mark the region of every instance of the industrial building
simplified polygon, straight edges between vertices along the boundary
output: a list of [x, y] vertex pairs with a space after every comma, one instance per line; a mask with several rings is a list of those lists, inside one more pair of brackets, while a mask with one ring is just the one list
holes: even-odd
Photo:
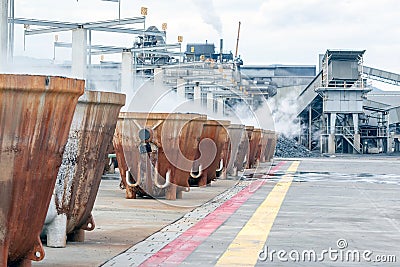
[[[144, 82], [153, 81], [176, 91], [179, 96], [196, 101], [219, 116], [229, 115], [229, 110], [243, 100], [255, 110], [266, 100], [274, 96], [277, 102], [289, 95], [297, 95], [297, 120], [300, 132], [296, 139], [311, 150], [318, 150], [322, 153], [382, 153], [399, 151], [399, 104], [400, 95], [395, 92], [374, 92], [367, 82], [372, 79], [400, 86], [400, 75], [364, 66], [363, 59], [364, 51], [338, 50], [327, 50], [325, 54], [320, 56], [320, 66], [317, 74], [315, 66], [305, 65], [246, 65], [235, 53], [224, 51], [223, 40], [219, 40], [219, 52], [213, 43], [187, 43], [186, 51], [182, 52], [182, 43], [169, 44], [165, 42], [166, 24], [161, 31], [153, 25], [145, 29], [146, 16], [115, 20], [79, 23], [12, 18], [12, 24], [28, 25], [25, 29], [25, 36], [64, 31], [72, 31], [72, 43], [54, 41], [54, 60], [47, 62], [34, 62], [37, 69], [56, 68], [85, 79], [88, 88], [95, 89], [101, 86], [128, 94], [127, 104], [131, 96]], [[120, 47], [92, 44], [91, 31], [111, 32], [132, 35], [134, 40], [131, 47]], [[72, 61], [55, 66], [57, 49], [72, 49]], [[107, 62], [102, 60], [96, 64], [92, 63], [92, 55], [121, 54], [123, 59], [119, 62]]]
[[[322, 153], [389, 153], [399, 151], [399, 108], [400, 92], [373, 92], [368, 79], [377, 80], [396, 85], [400, 85], [400, 75], [368, 67], [363, 65], [363, 56], [366, 51], [336, 50], [327, 50], [325, 55], [320, 56], [321, 62], [318, 74], [315, 74], [315, 66], [295, 66], [281, 65], [259, 66], [236, 66], [233, 61], [226, 61], [220, 62], [207, 58], [199, 59], [195, 65], [194, 62], [162, 68], [165, 76], [163, 81], [177, 90], [178, 94], [189, 99], [199, 99], [203, 103], [207, 103], [207, 99], [214, 99], [219, 104], [206, 106], [222, 115], [226, 113], [226, 107], [243, 98], [256, 109], [262, 98], [275, 97], [279, 99], [294, 93], [298, 95], [296, 102], [300, 133], [296, 140], [311, 150], [318, 150]], [[210, 50], [210, 55], [216, 55], [215, 51]], [[176, 77], [181, 77], [179, 82]], [[187, 49], [193, 49], [193, 45]]]
[[398, 123], [396, 103], [400, 100], [400, 93], [387, 94], [381, 93], [371, 93], [372, 89], [368, 84], [368, 79], [375, 79], [392, 84], [399, 85], [400, 75], [368, 67], [363, 65], [363, 56], [366, 51], [336, 50], [328, 50], [321, 58], [320, 71], [311, 83], [302, 90], [298, 97], [298, 114], [301, 131], [299, 142], [307, 146], [310, 150], [318, 149], [323, 153], [389, 153], [398, 150]]
[[[141, 17], [79, 23], [21, 18], [14, 17], [14, 0], [0, 0], [0, 249], [0, 266], [259, 266], [268, 265], [291, 266], [319, 264], [340, 266], [397, 263], [400, 255], [396, 245], [400, 243], [399, 154], [389, 155], [400, 150], [400, 91], [383, 91], [371, 85], [372, 79], [399, 87], [400, 75], [363, 65], [365, 50], [328, 50], [319, 56], [320, 65], [247, 65], [238, 55], [238, 44], [235, 53], [224, 50], [224, 40], [219, 39], [219, 50], [213, 42], [188, 43], [183, 50], [181, 35], [176, 43], [166, 43], [166, 23], [159, 28], [146, 23], [147, 8], [141, 7]], [[24, 25], [24, 43], [32, 35], [71, 32], [72, 42], [60, 42], [55, 34], [53, 59], [35, 59], [13, 56], [14, 24]], [[93, 42], [91, 33], [95, 32], [129, 35], [129, 45], [116, 46]], [[259, 118], [268, 117], [268, 128], [243, 120], [248, 109]], [[160, 111], [153, 107], [166, 95], [171, 111]], [[71, 58], [66, 61], [59, 60], [59, 49], [72, 50]], [[103, 60], [105, 54], [113, 54], [114, 60]], [[101, 0], [118, 3], [120, 16], [121, 0]], [[292, 128], [277, 128], [282, 121]], [[265, 37], [251, 39], [265, 44]], [[277, 111], [287, 114], [280, 118]], [[97, 12], [92, 4], [90, 11]], [[292, 146], [297, 154], [290, 152]]]

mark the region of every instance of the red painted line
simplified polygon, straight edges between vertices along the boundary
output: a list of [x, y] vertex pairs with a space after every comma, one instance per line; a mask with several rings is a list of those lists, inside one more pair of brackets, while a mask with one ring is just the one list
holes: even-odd
[[278, 163], [278, 164], [271, 168], [271, 169], [268, 174], [271, 175], [272, 175], [277, 171], [285, 164], [288, 162], [286, 161], [282, 161]]
[[[266, 178], [262, 180], [257, 180], [252, 183], [225, 202], [215, 210], [186, 231], [177, 238], [168, 244], [159, 251], [145, 261], [139, 266], [175, 266], [181, 263], [222, 224], [245, 202], [266, 182]], [[287, 162], [280, 162], [269, 171], [271, 174], [275, 172]]]

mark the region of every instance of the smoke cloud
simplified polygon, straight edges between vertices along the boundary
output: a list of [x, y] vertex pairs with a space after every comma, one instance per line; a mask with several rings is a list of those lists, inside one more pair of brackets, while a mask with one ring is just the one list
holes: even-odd
[[297, 114], [297, 103], [296, 101], [297, 97], [297, 93], [292, 93], [282, 97], [274, 97], [267, 100], [267, 103], [271, 110], [273, 119], [274, 119], [275, 127], [276, 132], [283, 134], [287, 137], [292, 138], [299, 135], [300, 128], [298, 123]]
[[210, 25], [217, 31], [219, 35], [222, 35], [222, 23], [220, 18], [216, 11], [215, 12], [213, 1], [211, 0], [193, 0], [193, 3], [197, 6], [201, 16], [204, 22]]

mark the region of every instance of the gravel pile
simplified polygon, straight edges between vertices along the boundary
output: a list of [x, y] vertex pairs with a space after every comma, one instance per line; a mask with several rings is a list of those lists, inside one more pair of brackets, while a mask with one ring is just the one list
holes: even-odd
[[281, 134], [278, 137], [278, 139], [275, 152], [275, 157], [290, 158], [298, 158], [311, 157], [315, 156], [312, 152], [302, 145], [298, 144], [296, 141]]

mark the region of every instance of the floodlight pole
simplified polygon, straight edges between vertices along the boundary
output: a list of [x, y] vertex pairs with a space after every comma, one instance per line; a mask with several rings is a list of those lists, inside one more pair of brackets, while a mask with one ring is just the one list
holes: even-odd
[[7, 62], [8, 41], [8, 0], [0, 0], [0, 52], [0, 68], [3, 69]]
[[15, 16], [14, 7], [14, 0], [10, 0], [10, 6], [9, 4], [10, 12], [10, 18], [11, 20], [9, 24], [9, 31], [8, 54], [9, 52], [8, 57], [9, 62], [13, 62], [14, 46], [14, 20]]

